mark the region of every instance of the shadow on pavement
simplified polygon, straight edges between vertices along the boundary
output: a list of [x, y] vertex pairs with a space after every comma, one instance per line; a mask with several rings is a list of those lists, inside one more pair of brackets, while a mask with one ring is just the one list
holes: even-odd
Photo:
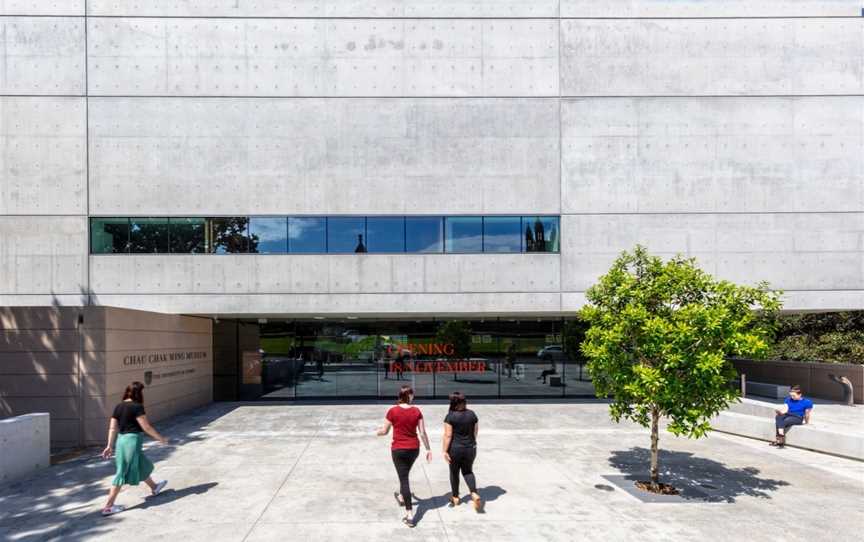
[[[450, 491], [440, 496], [435, 496], [425, 499], [421, 499], [412, 493], [412, 502], [415, 503], [416, 509], [414, 516], [415, 523], [418, 525], [427, 512], [441, 508], [445, 508], [449, 506]], [[508, 492], [499, 486], [487, 486], [477, 490], [484, 501], [484, 505], [496, 500]], [[464, 504], [470, 503], [470, 496], [464, 496], [460, 501]]]
[[[9, 484], [0, 485], [0, 541], [33, 542], [39, 540], [86, 541], [116, 529], [116, 523], [124, 521], [122, 514], [112, 517], [107, 522], [100, 514], [111, 480], [115, 474], [114, 459], [104, 460], [99, 457], [100, 447], [89, 448], [78, 458], [46, 468], [29, 478]], [[162, 446], [148, 439], [144, 452], [156, 465], [155, 476], [159, 477], [159, 463], [170, 457], [184, 445], [206, 440], [197, 433], [241, 405], [228, 404], [216, 406], [212, 404], [154, 424], [170, 441], [172, 445]], [[129, 509], [154, 507], [188, 496], [201, 494], [216, 486], [215, 481], [176, 490], [166, 489], [163, 494], [135, 505], [129, 502], [128, 487], [121, 495], [118, 504], [132, 505]], [[130, 493], [143, 492], [144, 484]]]
[[167, 488], [158, 495], [148, 497], [141, 503], [130, 507], [126, 510], [139, 509], [145, 509], [167, 504], [191, 495], [200, 495], [208, 491], [219, 484], [216, 482], [210, 482], [208, 483], [200, 484], [180, 489]]
[[[760, 470], [752, 467], [731, 468], [717, 461], [696, 456], [691, 452], [670, 451], [660, 449], [659, 456], [660, 481], [674, 486], [679, 489], [690, 488], [697, 491], [682, 491], [681, 500], [700, 500], [708, 502], [719, 502], [734, 503], [738, 497], [744, 496], [771, 499], [770, 493], [790, 484], [786, 481], [759, 477]], [[650, 449], [635, 447], [628, 450], [613, 451], [608, 461], [610, 465], [624, 474], [627, 480], [647, 480], [650, 462]]]

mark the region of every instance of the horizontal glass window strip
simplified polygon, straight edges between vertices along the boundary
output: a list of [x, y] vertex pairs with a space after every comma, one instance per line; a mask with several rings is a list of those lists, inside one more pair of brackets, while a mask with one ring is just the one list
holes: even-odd
[[92, 218], [90, 226], [90, 241], [91, 253], [96, 254], [104, 254], [127, 253], [129, 250], [129, 218]]
[[405, 217], [369, 217], [366, 221], [366, 229], [367, 235], [366, 244], [369, 253], [400, 253], [405, 252]]
[[169, 218], [135, 218], [130, 220], [130, 253], [169, 253]]
[[445, 251], [449, 253], [478, 253], [483, 251], [482, 226], [482, 217], [476, 216], [469, 217], [445, 217]]
[[249, 242], [250, 252], [264, 254], [283, 254], [288, 252], [288, 226], [287, 217], [251, 217], [249, 227]]
[[560, 253], [560, 217], [544, 215], [498, 216], [306, 216], [170, 217], [90, 217], [90, 254], [327, 254], [372, 253], [378, 254], [431, 253], [476, 254], [483, 253]]
[[524, 233], [524, 252], [539, 252], [556, 253], [560, 251], [560, 236], [559, 217], [555, 216], [522, 216], [522, 229]]

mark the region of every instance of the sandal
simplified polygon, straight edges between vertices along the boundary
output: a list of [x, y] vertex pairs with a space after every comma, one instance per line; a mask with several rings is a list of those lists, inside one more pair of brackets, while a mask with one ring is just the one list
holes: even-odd
[[119, 505], [114, 505], [110, 507], [103, 508], [101, 512], [102, 516], [108, 516], [122, 512], [125, 510], [125, 506]]
[[403, 508], [405, 507], [404, 499], [403, 498], [399, 492], [394, 492], [393, 494], [399, 506]]
[[415, 527], [415, 523], [413, 519], [414, 518], [406, 517], [408, 516], [402, 518], [402, 522], [407, 526], [410, 528], [414, 528]]
[[461, 504], [461, 500], [460, 498], [455, 496], [451, 496], [449, 499], [449, 506], [451, 507], [455, 507]]
[[472, 495], [472, 503], [474, 508], [477, 513], [483, 513], [484, 501], [479, 496], [475, 497], [476, 496]]

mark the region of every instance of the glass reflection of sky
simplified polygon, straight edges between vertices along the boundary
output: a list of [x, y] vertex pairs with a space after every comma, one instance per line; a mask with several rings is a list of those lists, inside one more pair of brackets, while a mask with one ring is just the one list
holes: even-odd
[[289, 250], [293, 253], [322, 253], [326, 252], [326, 241], [325, 234], [326, 230], [324, 218], [316, 217], [291, 217], [289, 220]]
[[250, 222], [250, 236], [257, 236], [258, 240], [257, 253], [287, 253], [288, 249], [287, 228], [287, 222], [285, 218], [252, 218]]

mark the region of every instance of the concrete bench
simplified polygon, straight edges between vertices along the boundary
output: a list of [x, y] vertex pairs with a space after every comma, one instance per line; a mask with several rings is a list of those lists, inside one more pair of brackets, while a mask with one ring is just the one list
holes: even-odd
[[783, 399], [789, 394], [790, 386], [780, 385], [760, 382], [746, 381], [746, 390], [748, 394], [750, 394], [773, 399]]
[[[815, 424], [795, 426], [788, 430], [786, 438], [787, 446], [800, 448], [864, 461], [864, 434], [833, 430], [829, 427], [819, 425], [818, 412], [814, 413]], [[734, 405], [711, 420], [711, 426], [716, 431], [752, 438], [769, 442], [775, 439], [774, 411], [773, 407], [745, 402]]]
[[48, 413], [34, 413], [0, 420], [0, 484], [8, 483], [28, 476], [38, 470], [50, 466], [50, 417]]

